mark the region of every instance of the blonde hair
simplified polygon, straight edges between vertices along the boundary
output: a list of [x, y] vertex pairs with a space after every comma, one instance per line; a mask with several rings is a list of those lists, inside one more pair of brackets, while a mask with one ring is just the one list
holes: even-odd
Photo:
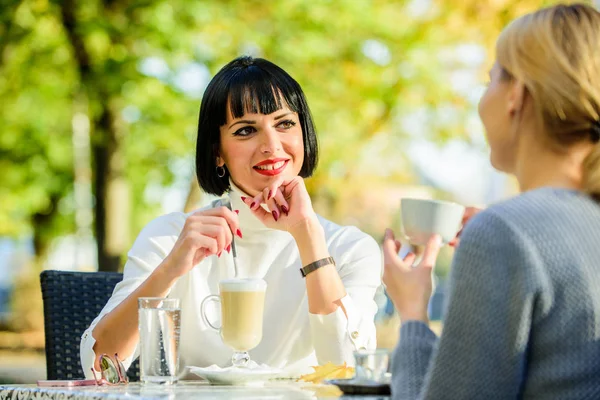
[[595, 146], [583, 164], [583, 190], [600, 202], [600, 107], [600, 12], [590, 6], [582, 4], [558, 5], [528, 14], [515, 20], [504, 29], [497, 42], [497, 60], [507, 76], [515, 78], [523, 82], [527, 91], [532, 98], [536, 112], [546, 131], [550, 136], [551, 142], [562, 147], [586, 140], [594, 142]]

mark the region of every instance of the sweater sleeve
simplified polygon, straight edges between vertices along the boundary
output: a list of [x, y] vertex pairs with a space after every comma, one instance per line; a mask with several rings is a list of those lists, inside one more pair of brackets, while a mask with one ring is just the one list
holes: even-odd
[[516, 398], [524, 382], [527, 350], [532, 321], [534, 302], [542, 264], [536, 249], [525, 235], [511, 227], [510, 223], [491, 210], [487, 210], [475, 217], [466, 227], [454, 260], [449, 283], [449, 292], [443, 332], [438, 342], [426, 325], [412, 320], [402, 325], [399, 343], [394, 351], [392, 364], [393, 368], [392, 390], [395, 399], [468, 399], [475, 398], [498, 399]]
[[343, 306], [328, 315], [309, 314], [310, 329], [317, 358], [320, 365], [330, 362], [338, 364], [346, 362], [350, 365], [354, 365], [353, 352], [362, 348], [369, 349], [376, 349], [376, 332], [374, 322], [377, 306], [374, 300], [375, 293], [381, 282], [381, 253], [378, 245], [373, 238], [361, 232], [346, 232], [353, 236], [330, 252], [338, 262], [338, 271], [347, 293], [341, 300]]
[[[92, 332], [100, 320], [117, 306], [143, 283], [152, 272], [164, 259], [170, 251], [178, 236], [186, 216], [180, 213], [174, 213], [157, 218], [149, 223], [140, 233], [128, 254], [128, 258], [123, 270], [123, 280], [116, 285], [110, 298], [100, 313], [83, 333], [80, 344], [80, 360], [86, 379], [93, 379], [92, 369], [97, 356], [93, 349], [96, 341]], [[139, 356], [139, 350], [137, 346], [132, 355], [122, 360], [125, 367], [129, 368], [130, 364]]]

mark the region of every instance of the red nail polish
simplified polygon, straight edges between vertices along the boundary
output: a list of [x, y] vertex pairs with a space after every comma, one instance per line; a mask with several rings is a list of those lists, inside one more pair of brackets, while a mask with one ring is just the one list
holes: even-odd
[[278, 219], [278, 213], [275, 209], [274, 211], [272, 211], [273, 218], [274, 218], [277, 223]]
[[241, 199], [244, 203], [245, 202], [247, 198], [244, 196], [242, 196]]
[[281, 206], [282, 211], [287, 215], [288, 215], [289, 211], [289, 209], [285, 206]]
[[231, 250], [231, 244], [227, 246], [226, 250], [229, 254]]
[[240, 229], [237, 229], [237, 233], [236, 231], [237, 237], [238, 235], [241, 239], [242, 237], [242, 233]]
[[218, 257], [220, 257], [222, 253], [223, 252], [219, 252], [218, 255]]
[[271, 196], [272, 191], [270, 189], [267, 196], [267, 200], [268, 200], [272, 197]]
[[235, 210], [233, 211], [237, 214], [239, 214], [240, 211], [239, 210]]
[[256, 202], [252, 202], [250, 206], [250, 208], [253, 208], [255, 206]]

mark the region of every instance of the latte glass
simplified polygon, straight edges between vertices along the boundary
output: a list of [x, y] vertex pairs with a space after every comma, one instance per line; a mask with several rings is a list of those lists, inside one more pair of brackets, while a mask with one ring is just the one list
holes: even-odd
[[[263, 279], [232, 279], [219, 282], [220, 295], [212, 295], [205, 298], [201, 305], [201, 315], [204, 323], [213, 329], [220, 332], [223, 342], [235, 351], [232, 357], [232, 365], [239, 367], [244, 367], [250, 359], [248, 352], [259, 344], [262, 339], [262, 331], [265, 293], [267, 285]], [[221, 326], [217, 327], [210, 322], [206, 315], [206, 306], [212, 301], [221, 302]]]

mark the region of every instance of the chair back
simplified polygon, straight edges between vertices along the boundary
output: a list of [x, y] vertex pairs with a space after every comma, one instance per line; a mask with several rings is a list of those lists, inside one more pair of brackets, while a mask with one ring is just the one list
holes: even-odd
[[[81, 272], [46, 270], [41, 273], [40, 278], [44, 309], [45, 345], [47, 372], [47, 380], [63, 380], [84, 379], [84, 374], [80, 361], [80, 341], [83, 333], [98, 315], [109, 299], [116, 284], [121, 281], [123, 277], [122, 273], [106, 272]], [[131, 381], [139, 381], [139, 363], [136, 359], [130, 367], [127, 373]]]

